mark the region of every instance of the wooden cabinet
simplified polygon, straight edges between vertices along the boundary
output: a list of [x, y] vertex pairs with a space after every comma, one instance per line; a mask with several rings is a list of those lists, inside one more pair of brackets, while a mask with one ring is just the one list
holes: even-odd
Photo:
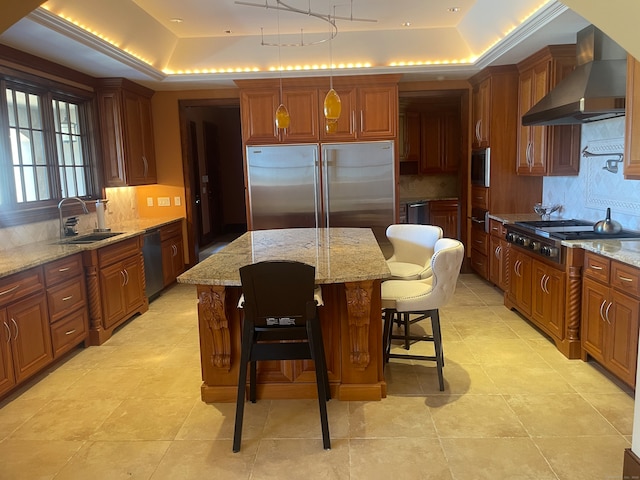
[[532, 267], [532, 291], [531, 314], [532, 318], [537, 324], [546, 326], [545, 330], [557, 338], [562, 338], [564, 334], [564, 311], [565, 289], [565, 275], [563, 271], [549, 266], [534, 259]]
[[89, 311], [90, 321], [89, 340], [91, 345], [100, 345], [112, 335], [114, 329], [123, 323], [136, 313], [143, 313], [148, 310], [148, 301], [145, 294], [145, 283], [142, 250], [142, 235], [129, 238], [95, 250], [90, 250], [83, 252], [89, 298]]
[[0, 280], [0, 395], [6, 393], [19, 383], [32, 376], [50, 363], [53, 359], [46, 298], [44, 292], [44, 279], [42, 268], [38, 267], [5, 278]]
[[515, 249], [511, 249], [509, 293], [513, 299], [519, 311], [525, 315], [530, 316], [532, 311], [532, 268], [533, 262], [532, 258], [528, 255]]
[[155, 152], [151, 108], [151, 98], [153, 91], [124, 79], [102, 79], [97, 90], [98, 107], [100, 120], [100, 128], [106, 186], [112, 187], [152, 184], [157, 183]]
[[510, 244], [505, 240], [506, 230], [504, 226], [501, 222], [492, 219], [490, 220], [489, 251], [489, 280], [503, 291], [507, 291], [509, 287], [509, 278], [510, 274], [509, 270]]
[[173, 283], [180, 274], [184, 272], [184, 256], [183, 249], [182, 222], [176, 222], [169, 225], [164, 226], [160, 229], [161, 241], [162, 258], [163, 278], [165, 287]]
[[446, 238], [459, 238], [458, 220], [459, 216], [458, 214], [459, 204], [458, 200], [433, 200], [429, 202], [429, 224], [440, 226], [443, 230], [443, 236]]
[[631, 179], [640, 180], [640, 63], [632, 56], [628, 54], [627, 61], [626, 108], [625, 126], [624, 179]]
[[519, 73], [518, 122], [518, 140], [517, 173], [521, 175], [577, 175], [579, 171], [580, 147], [580, 136], [581, 130], [579, 125], [542, 126], [522, 126], [521, 121], [522, 116], [539, 101], [561, 80], [573, 70], [576, 58], [575, 45], [556, 45], [546, 47], [518, 64]]
[[491, 76], [484, 79], [474, 86], [472, 92], [472, 120], [473, 132], [472, 143], [473, 147], [485, 147], [490, 146], [491, 112]]
[[243, 138], [245, 142], [254, 144], [265, 143], [278, 143], [317, 142], [319, 137], [318, 110], [318, 91], [314, 88], [290, 88], [282, 92], [282, 101], [289, 113], [291, 121], [290, 126], [286, 129], [277, 129], [275, 123], [275, 112], [280, 104], [280, 88], [262, 88], [241, 92], [241, 105], [243, 132]]
[[471, 229], [471, 249], [470, 247], [471, 266], [482, 278], [489, 279], [489, 262], [488, 258], [489, 240], [487, 233], [481, 228], [475, 227]]
[[49, 263], [44, 266], [44, 271], [47, 290], [47, 301], [49, 312], [49, 318], [54, 358], [57, 358], [88, 338], [88, 319], [86, 289], [81, 254], [76, 254]]
[[370, 76], [337, 77], [333, 79], [334, 88], [341, 98], [341, 114], [337, 122], [337, 130], [331, 133], [326, 132], [323, 104], [329, 85], [329, 78], [312, 78], [282, 79], [282, 94], [283, 102], [289, 111], [291, 123], [289, 128], [279, 131], [275, 128], [275, 112], [280, 102], [280, 80], [242, 80], [236, 81], [241, 90], [241, 116], [243, 143], [248, 144], [331, 142], [369, 140], [396, 140], [398, 131], [398, 94], [397, 89], [398, 75], [374, 75]]
[[584, 352], [583, 358], [590, 356], [630, 386], [635, 387], [640, 313], [640, 269], [592, 253], [587, 251], [585, 262], [582, 301], [582, 344]]

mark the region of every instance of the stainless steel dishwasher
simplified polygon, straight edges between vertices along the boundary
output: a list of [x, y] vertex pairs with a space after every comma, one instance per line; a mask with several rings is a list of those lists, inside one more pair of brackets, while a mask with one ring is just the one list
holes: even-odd
[[162, 255], [160, 231], [159, 229], [146, 230], [144, 237], [143, 252], [146, 287], [145, 293], [151, 302], [160, 293], [164, 286], [162, 263]]

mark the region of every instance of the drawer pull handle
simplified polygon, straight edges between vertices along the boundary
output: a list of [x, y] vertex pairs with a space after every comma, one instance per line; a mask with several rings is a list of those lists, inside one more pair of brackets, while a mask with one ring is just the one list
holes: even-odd
[[624, 277], [620, 275], [618, 275], [618, 277], [621, 281], [628, 282], [633, 282], [633, 280], [632, 278]]
[[6, 294], [12, 293], [14, 291], [19, 288], [20, 284], [18, 284], [13, 287], [9, 289], [2, 292], [0, 292], [0, 296], [2, 296]]
[[62, 301], [67, 301], [72, 299], [73, 297], [73, 295], [69, 295], [69, 296], [62, 298]]
[[14, 340], [17, 340], [19, 335], [19, 327], [18, 327], [17, 323], [14, 318], [11, 318], [11, 322], [13, 323], [15, 329], [15, 333]]
[[590, 267], [591, 268], [595, 270], [603, 270], [603, 267], [598, 265], [595, 265], [591, 264]]
[[60, 273], [65, 272], [71, 269], [69, 268], [71, 267], [63, 267], [65, 268], [61, 268], [58, 270]]
[[72, 329], [72, 330], [65, 332], [65, 335], [70, 335], [76, 332], [76, 329]]

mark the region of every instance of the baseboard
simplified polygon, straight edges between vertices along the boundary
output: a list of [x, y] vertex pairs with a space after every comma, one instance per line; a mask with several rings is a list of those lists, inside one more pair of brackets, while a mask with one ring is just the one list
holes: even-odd
[[625, 449], [624, 455], [623, 472], [623, 480], [640, 480], [640, 458], [631, 451], [631, 449]]

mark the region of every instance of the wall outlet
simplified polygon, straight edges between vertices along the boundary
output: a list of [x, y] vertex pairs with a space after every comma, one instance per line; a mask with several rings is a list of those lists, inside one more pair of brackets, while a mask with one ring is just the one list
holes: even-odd
[[177, 206], [181, 206], [181, 197], [179, 196], [175, 196], [174, 199], [174, 205]]
[[169, 197], [158, 197], [157, 200], [158, 206], [169, 206], [171, 205]]
[[153, 207], [154, 205], [153, 197], [147, 197], [146, 202], [147, 200], [147, 206], [149, 207]]

